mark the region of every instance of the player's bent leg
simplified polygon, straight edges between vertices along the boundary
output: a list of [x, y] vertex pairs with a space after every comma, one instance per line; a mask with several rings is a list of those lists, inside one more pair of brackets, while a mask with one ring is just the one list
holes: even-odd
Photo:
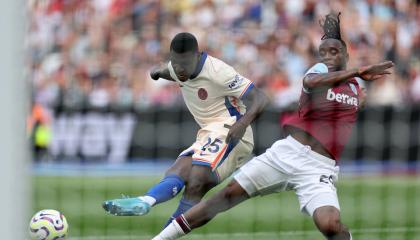
[[236, 144], [227, 144], [226, 151], [220, 150], [220, 152], [214, 152], [204, 157], [200, 155], [193, 155], [192, 167], [186, 184], [184, 193], [178, 208], [172, 216], [166, 223], [165, 227], [175, 218], [185, 212], [200, 201], [207, 192], [219, 183], [228, 177], [246, 161], [251, 153], [252, 153], [253, 145], [244, 141], [240, 141]]
[[281, 142], [276, 143], [278, 144], [273, 144], [273, 150], [268, 149], [266, 153], [254, 158], [241, 167], [237, 174], [235, 174], [234, 179], [224, 188], [205, 201], [202, 201], [193, 207], [184, 214], [179, 216], [168, 225], [159, 235], [154, 238], [155, 240], [170, 239], [176, 239], [184, 235], [193, 229], [202, 226], [213, 218], [219, 213], [227, 210], [235, 206], [251, 197], [259, 195], [262, 193], [267, 194], [275, 192], [284, 189], [286, 178], [288, 174], [280, 171], [270, 164], [274, 153], [274, 149], [278, 149]]
[[211, 168], [207, 166], [193, 165], [190, 172], [185, 189], [184, 194], [184, 198], [192, 202], [199, 202], [202, 198], [207, 192], [218, 184], [218, 180]]
[[340, 216], [340, 211], [336, 207], [330, 206], [324, 206], [316, 209], [313, 215], [313, 217], [315, 224], [321, 233], [329, 240], [351, 240], [351, 235], [348, 229], [345, 225], [341, 223]]
[[166, 171], [165, 176], [159, 183], [155, 185], [143, 196], [138, 197], [117, 199], [105, 201], [102, 206], [109, 213], [118, 216], [140, 216], [148, 213], [153, 205], [161, 203], [169, 200], [176, 196], [181, 191], [185, 184], [185, 179], [188, 178], [191, 167], [191, 156], [184, 156], [178, 158], [174, 164]]
[[191, 231], [192, 229], [197, 228], [205, 224], [215, 217], [219, 213], [227, 210], [235, 206], [249, 198], [248, 194], [236, 180], [232, 180], [226, 187], [207, 200], [200, 202], [185, 213], [179, 216], [174, 220], [152, 240], [167, 240], [176, 239], [183, 236]]
[[218, 213], [226, 211], [231, 208], [248, 199], [249, 195], [236, 180], [232, 180], [226, 187], [217, 193], [207, 200], [201, 202], [184, 214], [186, 220], [191, 228], [197, 228], [205, 224], [215, 217]]
[[202, 197], [211, 189], [219, 183], [217, 178], [208, 166], [193, 165], [191, 169], [189, 177], [187, 181], [182, 199], [181, 199], [178, 207], [176, 210], [168, 220], [164, 226], [165, 228], [174, 219], [178, 216], [190, 209], [194, 205], [201, 201]]
[[148, 191], [145, 195], [153, 198], [156, 200], [154, 203], [151, 203], [152, 206], [169, 200], [176, 196], [183, 188], [185, 184], [185, 181], [189, 181], [188, 180], [192, 165], [191, 164], [192, 160], [191, 156], [183, 156], [178, 158], [172, 166], [166, 171], [165, 176], [160, 182], [152, 187]]

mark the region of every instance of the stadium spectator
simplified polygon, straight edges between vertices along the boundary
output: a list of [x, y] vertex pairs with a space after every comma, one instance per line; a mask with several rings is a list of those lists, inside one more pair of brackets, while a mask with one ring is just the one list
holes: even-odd
[[[35, 99], [45, 107], [52, 108], [59, 106], [79, 108], [87, 104], [105, 106], [130, 106], [142, 108], [159, 105], [169, 106], [182, 103], [180, 92], [169, 84], [156, 85], [149, 82], [147, 72], [165, 56], [169, 41], [177, 32], [188, 30], [197, 36], [202, 48], [214, 56], [224, 59], [239, 71], [255, 80], [257, 86], [265, 89], [274, 100], [274, 104], [283, 107], [297, 101], [299, 86], [299, 78], [315, 61], [313, 56], [322, 34], [314, 21], [334, 8], [348, 11], [342, 20], [346, 28], [342, 34], [348, 43], [351, 60], [349, 67], [370, 64], [381, 59], [389, 59], [397, 63], [393, 80], [384, 82], [378, 81], [367, 86], [370, 104], [389, 105], [404, 105], [420, 102], [420, 92], [418, 76], [420, 71], [420, 22], [418, 1], [381, 1], [377, 0], [335, 1], [330, 5], [326, 0], [285, 1], [227, 0], [212, 1], [207, 0], [163, 1], [141, 0], [100, 0], [91, 1], [33, 0], [28, 3], [30, 18], [27, 40], [30, 80], [33, 84]], [[92, 96], [101, 96], [101, 99], [92, 100]]]

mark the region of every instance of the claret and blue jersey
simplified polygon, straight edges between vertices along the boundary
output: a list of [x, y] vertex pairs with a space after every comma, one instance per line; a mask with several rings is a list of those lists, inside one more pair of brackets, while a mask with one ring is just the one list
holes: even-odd
[[[319, 89], [306, 89], [303, 87], [301, 96], [299, 100], [299, 109], [292, 115], [283, 119], [282, 125], [286, 127], [291, 126], [304, 130], [320, 142], [336, 161], [338, 159], [351, 133], [352, 128], [357, 119], [357, 112], [359, 108], [359, 102], [360, 88], [356, 78], [351, 78], [336, 85], [328, 87], [324, 87]], [[305, 75], [312, 74], [317, 74], [328, 73], [328, 67], [322, 63], [318, 63], [309, 69]]]

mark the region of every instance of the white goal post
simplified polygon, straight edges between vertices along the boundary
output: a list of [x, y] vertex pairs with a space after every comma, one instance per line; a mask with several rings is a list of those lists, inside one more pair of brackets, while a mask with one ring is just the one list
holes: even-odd
[[0, 2], [0, 114], [0, 179], [1, 187], [0, 204], [2, 211], [2, 216], [0, 219], [0, 230], [2, 239], [28, 239], [29, 213], [30, 194], [29, 177], [29, 146], [27, 142], [26, 129], [26, 116], [29, 106], [29, 94], [28, 87], [24, 78], [25, 63], [24, 62], [24, 38], [26, 22], [26, 8], [24, 0], [9, 0]]

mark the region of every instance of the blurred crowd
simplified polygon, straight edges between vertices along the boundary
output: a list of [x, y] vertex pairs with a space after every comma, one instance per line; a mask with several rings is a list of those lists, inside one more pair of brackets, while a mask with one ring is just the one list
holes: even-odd
[[415, 0], [261, 0], [116, 0], [28, 0], [29, 21], [26, 38], [28, 70], [28, 78], [33, 87], [33, 102], [49, 108], [60, 107], [75, 109], [87, 107], [108, 107], [144, 109], [153, 106], [170, 106], [183, 104], [177, 85], [167, 81], [153, 81], [148, 75], [152, 68], [168, 61], [169, 42], [177, 32], [188, 31], [196, 35], [201, 49], [235, 67], [238, 72], [252, 80], [269, 94], [274, 105], [284, 107], [296, 101], [300, 94], [302, 76], [311, 65], [317, 62], [317, 49], [323, 34], [318, 20], [331, 11], [341, 11], [341, 26], [343, 38], [347, 43], [350, 56], [349, 68], [376, 63], [385, 59], [395, 61], [394, 74], [382, 80], [367, 84], [368, 96], [367, 103], [373, 105], [391, 105], [404, 106], [420, 103], [420, 2]]

